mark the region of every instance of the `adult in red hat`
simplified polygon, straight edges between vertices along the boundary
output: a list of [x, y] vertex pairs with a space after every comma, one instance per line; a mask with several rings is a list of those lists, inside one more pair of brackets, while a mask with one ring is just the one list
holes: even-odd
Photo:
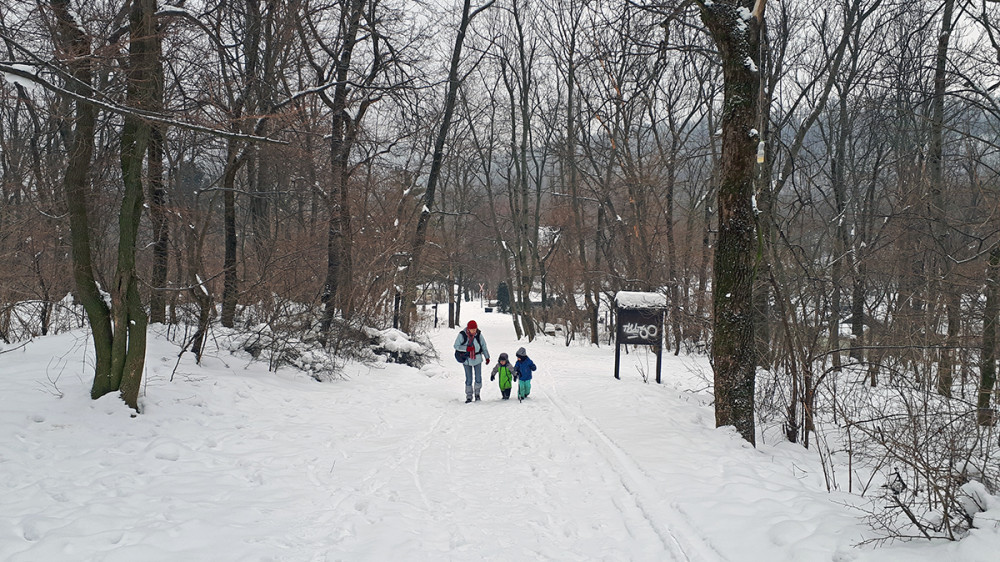
[[455, 341], [456, 359], [462, 362], [465, 372], [466, 403], [480, 400], [480, 392], [482, 385], [482, 365], [484, 361], [488, 365], [490, 361], [490, 357], [486, 342], [475, 320], [470, 320], [465, 329], [460, 332]]

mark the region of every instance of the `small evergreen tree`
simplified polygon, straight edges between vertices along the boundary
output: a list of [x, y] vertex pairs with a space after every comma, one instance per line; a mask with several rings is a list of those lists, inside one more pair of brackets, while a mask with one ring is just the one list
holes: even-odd
[[503, 280], [499, 284], [497, 291], [497, 308], [499, 313], [510, 313], [510, 297], [507, 285]]

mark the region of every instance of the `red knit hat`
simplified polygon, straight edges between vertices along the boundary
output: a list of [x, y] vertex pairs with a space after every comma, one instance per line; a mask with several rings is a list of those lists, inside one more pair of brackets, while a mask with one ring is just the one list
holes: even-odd
[[478, 329], [478, 326], [475, 320], [470, 320], [467, 325], [468, 330], [469, 329]]

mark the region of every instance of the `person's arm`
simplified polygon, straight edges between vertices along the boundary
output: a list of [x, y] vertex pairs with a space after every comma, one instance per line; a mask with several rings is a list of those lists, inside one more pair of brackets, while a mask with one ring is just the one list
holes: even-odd
[[531, 371], [535, 371], [536, 370], [536, 366], [533, 361], [529, 360], [530, 362], [530, 369]]
[[464, 351], [466, 350], [466, 345], [462, 341], [462, 333], [460, 332], [457, 336], [453, 347], [455, 350]]
[[484, 336], [480, 336], [479, 341], [480, 339], [481, 345], [481, 351], [486, 360], [488, 365], [490, 359], [490, 355], [488, 350], [486, 341]]

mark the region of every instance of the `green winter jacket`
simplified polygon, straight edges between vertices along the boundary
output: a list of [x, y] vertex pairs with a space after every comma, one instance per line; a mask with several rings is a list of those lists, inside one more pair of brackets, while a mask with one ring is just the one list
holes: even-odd
[[498, 362], [494, 367], [491, 373], [491, 381], [499, 374], [499, 386], [501, 390], [511, 389], [513, 376], [511, 364], [502, 365]]

